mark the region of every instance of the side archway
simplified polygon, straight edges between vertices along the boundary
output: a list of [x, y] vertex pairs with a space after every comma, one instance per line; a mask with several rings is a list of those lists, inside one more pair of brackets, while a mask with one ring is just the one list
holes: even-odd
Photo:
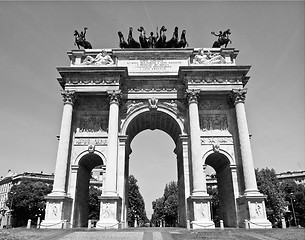
[[226, 227], [237, 227], [236, 202], [236, 198], [235, 194], [237, 186], [234, 182], [235, 177], [234, 176], [236, 167], [233, 163], [233, 158], [226, 152], [222, 150], [216, 151], [211, 150], [205, 155], [203, 161], [205, 165], [209, 165], [214, 169], [216, 173], [218, 194], [219, 200], [219, 205], [218, 214], [219, 220], [223, 220]]
[[99, 152], [95, 151], [92, 153], [85, 151], [79, 155], [79, 157], [75, 161], [75, 165], [72, 167], [77, 171], [76, 174], [75, 197], [74, 202], [74, 206], [73, 227], [84, 227], [88, 225], [89, 206], [88, 202], [89, 198], [89, 187], [91, 175], [91, 171], [98, 166], [105, 165], [105, 159], [104, 155]]

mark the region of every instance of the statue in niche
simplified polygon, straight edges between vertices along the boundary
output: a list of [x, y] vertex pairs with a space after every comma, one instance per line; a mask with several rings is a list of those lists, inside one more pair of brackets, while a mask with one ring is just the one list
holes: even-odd
[[114, 62], [111, 57], [107, 54], [105, 49], [102, 49], [101, 53], [100, 53], [94, 58], [88, 55], [84, 60], [82, 63], [84, 65], [113, 65], [114, 63]]
[[219, 53], [213, 54], [208, 50], [207, 53], [204, 53], [204, 50], [201, 48], [198, 53], [194, 58], [193, 60], [193, 64], [223, 64], [227, 62], [225, 60]]
[[219, 31], [219, 34], [215, 34], [215, 32], [211, 32], [211, 34], [218, 37], [218, 40], [214, 42], [213, 46], [211, 47], [214, 48], [219, 48], [223, 45], [225, 45], [225, 49], [227, 47], [228, 43], [232, 43], [232, 42], [229, 38], [230, 33], [231, 35], [230, 29], [227, 29], [227, 30], [223, 32], [221, 31]]
[[75, 41], [74, 45], [76, 45], [79, 50], [81, 45], [84, 49], [92, 49], [92, 48], [91, 44], [87, 41], [86, 40], [85, 36], [86, 34], [86, 30], [89, 28], [85, 27], [83, 32], [82, 30], [80, 34], [77, 30], [74, 31]]

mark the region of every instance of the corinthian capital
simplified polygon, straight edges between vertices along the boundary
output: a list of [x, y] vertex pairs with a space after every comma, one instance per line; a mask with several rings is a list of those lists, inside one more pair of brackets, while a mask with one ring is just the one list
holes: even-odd
[[233, 89], [231, 93], [231, 97], [233, 101], [235, 104], [240, 102], [243, 103], [244, 103], [246, 97], [247, 89]]
[[121, 94], [122, 95], [120, 90], [115, 90], [111, 91], [108, 91], [109, 98], [110, 100], [110, 104], [112, 103], [116, 103], [118, 104], [121, 98]]
[[193, 90], [195, 89], [191, 90], [187, 89], [186, 92], [186, 96], [189, 104], [194, 102], [196, 103], [198, 102], [200, 90]]
[[73, 105], [75, 103], [76, 97], [75, 91], [74, 91], [65, 90], [61, 91], [61, 96], [62, 94], [64, 104], [69, 104]]

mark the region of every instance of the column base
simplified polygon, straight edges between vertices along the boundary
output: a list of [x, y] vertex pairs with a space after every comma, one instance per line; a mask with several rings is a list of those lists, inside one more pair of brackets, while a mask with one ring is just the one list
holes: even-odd
[[[251, 196], [249, 195], [245, 195], [241, 197], [237, 198], [237, 202], [239, 218], [239, 227], [245, 228], [263, 229], [268, 228], [272, 228], [272, 224], [270, 222], [267, 218], [264, 198], [265, 200], [266, 196], [262, 194], [256, 194]], [[247, 224], [247, 226], [244, 225]]]
[[96, 225], [97, 230], [98, 229], [119, 229], [120, 227], [121, 211], [122, 205], [122, 201], [121, 197], [117, 196], [113, 196], [103, 195], [99, 197], [100, 203], [100, 218]]
[[205, 229], [210, 228], [208, 229], [213, 229], [215, 228], [215, 224], [214, 223], [211, 219], [211, 201], [212, 197], [210, 196], [190, 196], [188, 199], [188, 205], [190, 214], [192, 229]]
[[52, 195], [52, 193], [45, 197], [47, 198], [46, 208], [45, 221], [44, 219], [41, 223], [41, 228], [56, 228], [54, 229], [63, 228], [70, 228], [72, 227], [70, 223], [71, 216], [72, 204], [73, 199], [69, 197], [66, 196]]

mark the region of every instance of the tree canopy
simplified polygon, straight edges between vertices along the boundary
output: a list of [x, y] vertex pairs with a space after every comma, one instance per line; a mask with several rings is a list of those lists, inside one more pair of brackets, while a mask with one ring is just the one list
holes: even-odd
[[164, 221], [166, 226], [175, 226], [178, 220], [178, 186], [177, 182], [173, 181], [168, 184], [167, 183], [165, 187], [163, 197], [159, 198], [152, 202], [152, 206], [154, 211], [152, 216], [152, 220], [153, 224], [158, 225], [157, 222]]
[[139, 186], [137, 184], [137, 179], [132, 175], [131, 174], [128, 178], [128, 215], [127, 217], [128, 225], [133, 227], [136, 219], [140, 225], [144, 224], [144, 223], [148, 222], [145, 209], [145, 203], [143, 198], [139, 190]]
[[284, 215], [285, 211], [285, 207], [287, 206], [287, 202], [285, 201], [284, 194], [281, 190], [280, 187], [280, 182], [276, 175], [275, 169], [271, 169], [265, 168], [260, 170], [256, 169], [255, 171], [256, 175], [258, 190], [262, 193], [267, 196], [266, 203], [266, 211], [268, 220], [272, 223], [273, 226], [276, 227], [280, 225], [281, 221], [281, 219]]
[[39, 181], [35, 182], [26, 180], [22, 180], [20, 184], [12, 186], [11, 190], [8, 194], [7, 206], [12, 210], [12, 214], [14, 219], [13, 226], [21, 226], [26, 225], [28, 219], [32, 219], [35, 223], [34, 218], [36, 221], [38, 216], [44, 217], [44, 215], [46, 204], [45, 196], [52, 191], [52, 185], [47, 184]]

